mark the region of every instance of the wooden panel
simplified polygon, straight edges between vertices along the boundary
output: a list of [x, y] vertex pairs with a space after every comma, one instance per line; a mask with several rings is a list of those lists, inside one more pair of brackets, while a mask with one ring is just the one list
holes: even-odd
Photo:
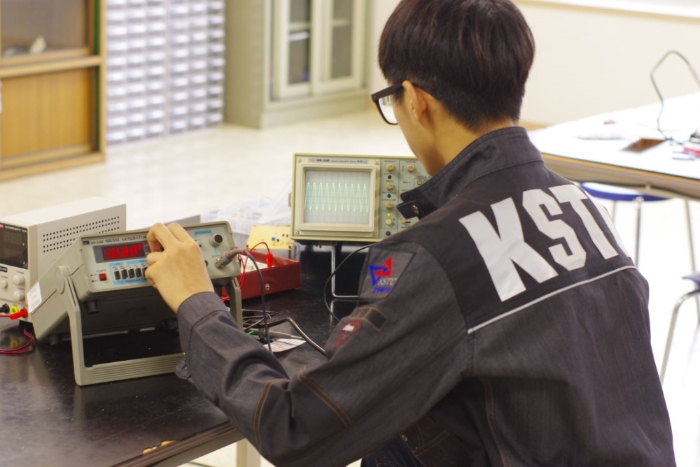
[[6, 79], [2, 80], [2, 113], [0, 119], [2, 138], [0, 142], [0, 156], [3, 160], [16, 156], [83, 144], [88, 144], [91, 148], [95, 147], [94, 141], [96, 109], [94, 104], [95, 98], [95, 69], [80, 69]]
[[8, 180], [32, 175], [75, 167], [87, 164], [102, 162], [106, 159], [103, 153], [91, 153], [75, 157], [61, 159], [49, 162], [7, 169], [3, 168], [0, 171], [0, 181]]
[[[33, 60], [27, 61], [13, 61], [13, 66], [4, 66], [0, 67], [0, 79], [8, 78], [67, 70], [94, 67], [104, 64], [104, 60], [102, 56], [94, 55], [90, 56], [77, 58], [68, 58], [64, 60], [46, 61]], [[68, 54], [83, 53], [77, 50], [71, 52], [67, 52]]]

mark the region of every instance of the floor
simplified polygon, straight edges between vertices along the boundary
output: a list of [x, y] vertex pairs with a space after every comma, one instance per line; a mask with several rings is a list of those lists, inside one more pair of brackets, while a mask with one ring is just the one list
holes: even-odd
[[[165, 222], [203, 212], [248, 198], [275, 197], [291, 180], [292, 153], [299, 152], [406, 155], [410, 152], [398, 128], [384, 124], [375, 111], [361, 113], [261, 131], [239, 127], [227, 126], [169, 138], [128, 144], [109, 150], [106, 163], [14, 180], [0, 183], [0, 189], [5, 195], [0, 206], [0, 217], [91, 196], [101, 196], [128, 204], [127, 224], [130, 229], [146, 227], [157, 221]], [[650, 283], [651, 295], [650, 307], [652, 343], [659, 367], [661, 362], [672, 309], [677, 298], [693, 287], [680, 277], [691, 271], [683, 201], [672, 200], [646, 204], [643, 209], [642, 240], [639, 267]], [[691, 301], [681, 312], [664, 389], [673, 425], [678, 467], [700, 467], [700, 346], [697, 329], [698, 319]], [[629, 251], [634, 249], [634, 209], [630, 206], [618, 206], [617, 225]], [[192, 463], [214, 467], [235, 467], [235, 447], [228, 447]], [[700, 202], [691, 205], [696, 242], [700, 249]]]

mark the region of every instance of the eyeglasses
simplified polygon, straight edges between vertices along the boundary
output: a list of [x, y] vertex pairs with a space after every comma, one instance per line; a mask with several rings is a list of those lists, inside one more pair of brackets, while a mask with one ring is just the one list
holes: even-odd
[[[393, 106], [394, 102], [394, 94], [401, 90], [403, 85], [403, 81], [400, 81], [390, 86], [371, 95], [371, 97], [385, 122], [391, 125], [398, 125]], [[435, 93], [429, 90], [426, 86], [413, 83], [412, 84], [416, 87], [420, 88], [427, 92], [437, 99], [441, 98]]]

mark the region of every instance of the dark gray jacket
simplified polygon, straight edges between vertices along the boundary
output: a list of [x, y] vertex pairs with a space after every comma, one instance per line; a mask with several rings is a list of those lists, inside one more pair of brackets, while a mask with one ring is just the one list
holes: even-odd
[[214, 294], [199, 294], [184, 302], [179, 311], [181, 338], [192, 380], [269, 460], [280, 466], [343, 466], [401, 436], [426, 466], [675, 466], [670, 424], [650, 345], [647, 285], [620, 243], [609, 217], [576, 186], [546, 169], [540, 155], [521, 127], [495, 131], [477, 140], [424, 185], [406, 194], [400, 211], [419, 215], [421, 223], [372, 247], [361, 278], [361, 305], [338, 325], [325, 346], [330, 359], [289, 376], [269, 352], [245, 335], [234, 323]]

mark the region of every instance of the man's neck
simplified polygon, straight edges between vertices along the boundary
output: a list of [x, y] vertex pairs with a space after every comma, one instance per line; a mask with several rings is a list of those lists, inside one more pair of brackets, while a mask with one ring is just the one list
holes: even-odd
[[515, 126], [515, 124], [512, 120], [508, 120], [486, 125], [478, 131], [473, 131], [453, 120], [451, 120], [445, 124], [440, 126], [441, 129], [440, 134], [436, 135], [436, 152], [443, 161], [442, 168], [450, 162], [468, 146], [482, 136], [497, 130]]

